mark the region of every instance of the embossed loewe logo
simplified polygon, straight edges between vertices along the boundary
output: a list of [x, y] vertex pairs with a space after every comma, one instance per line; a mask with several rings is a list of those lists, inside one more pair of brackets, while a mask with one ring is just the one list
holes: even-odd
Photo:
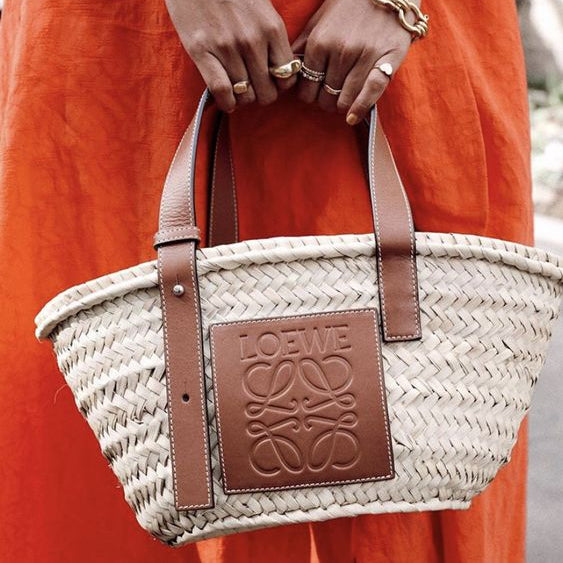
[[389, 478], [392, 474], [392, 459], [379, 354], [379, 345], [374, 311], [362, 310], [215, 325], [211, 330], [214, 375], [224, 484], [227, 492], [286, 488]]
[[244, 411], [248, 418], [247, 433], [254, 438], [250, 451], [250, 463], [257, 472], [265, 476], [273, 476], [284, 470], [291, 473], [300, 473], [306, 468], [312, 471], [321, 471], [328, 467], [344, 470], [352, 467], [361, 457], [359, 441], [354, 432], [359, 417], [354, 411], [356, 399], [349, 391], [353, 377], [352, 366], [344, 355], [353, 349], [348, 337], [349, 329], [348, 324], [339, 324], [258, 333], [254, 338], [248, 334], [239, 335], [242, 362], [251, 363], [244, 371], [243, 386], [249, 400]]

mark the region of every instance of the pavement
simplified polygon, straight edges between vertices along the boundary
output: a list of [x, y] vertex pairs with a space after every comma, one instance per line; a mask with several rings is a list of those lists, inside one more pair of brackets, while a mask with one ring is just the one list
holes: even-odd
[[[535, 391], [529, 416], [529, 429], [530, 433], [529, 448], [528, 489], [527, 563], [560, 563], [563, 559], [563, 352], [563, 308], [552, 338], [545, 365], [540, 377]], [[553, 217], [537, 216], [536, 221], [536, 246], [555, 252], [563, 257], [563, 221]]]

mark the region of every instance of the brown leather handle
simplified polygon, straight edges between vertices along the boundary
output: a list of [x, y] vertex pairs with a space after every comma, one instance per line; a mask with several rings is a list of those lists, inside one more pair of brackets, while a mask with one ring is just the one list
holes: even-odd
[[[213, 507], [212, 481], [209, 455], [201, 319], [196, 262], [196, 249], [200, 234], [195, 223], [194, 188], [196, 154], [202, 117], [211, 97], [206, 89], [201, 99], [194, 118], [180, 142], [167, 176], [162, 196], [159, 220], [159, 230], [154, 239], [158, 254], [158, 273], [162, 307], [173, 481], [176, 507], [183, 510]], [[409, 205], [386, 140], [377, 122], [375, 107], [371, 114], [368, 148], [368, 174], [376, 240], [377, 266], [384, 339], [388, 341], [414, 340], [421, 336], [416, 275], [414, 230]], [[217, 186], [228, 190], [227, 173], [222, 167], [223, 176], [215, 175]], [[228, 140], [224, 137], [218, 147], [225, 147]], [[226, 154], [223, 150], [215, 155], [224, 159]], [[234, 197], [232, 181], [230, 191]]]
[[[412, 262], [414, 255], [414, 239], [410, 209], [387, 142], [379, 121], [376, 122], [375, 147], [369, 142], [371, 120], [365, 120], [365, 126], [357, 127], [362, 144], [374, 150], [366, 151], [365, 163], [372, 194], [371, 200], [373, 205], [374, 231], [379, 236], [378, 255], [380, 285], [383, 289], [380, 293], [384, 338], [388, 341], [419, 338], [420, 333], [408, 308], [415, 310], [418, 306], [417, 298], [407, 300], [407, 307], [397, 308], [407, 294], [416, 295], [416, 270]], [[227, 118], [223, 114], [220, 118], [215, 143], [211, 184], [207, 241], [209, 246], [238, 242], [238, 222], [236, 200], [236, 188]], [[406, 258], [396, 277], [393, 273], [396, 269], [393, 257], [397, 251], [409, 259], [409, 273], [406, 267]], [[393, 289], [398, 284], [404, 294], [395, 296]], [[412, 324], [410, 328], [405, 326], [405, 319]], [[404, 274], [408, 274], [406, 281], [399, 278]], [[418, 325], [418, 312], [416, 312], [416, 324]]]
[[207, 235], [207, 246], [213, 246], [235, 243], [239, 241], [238, 217], [236, 193], [237, 193], [231, 146], [229, 134], [228, 120], [225, 115], [220, 115], [213, 156], [213, 164], [211, 176], [211, 187], [209, 195], [209, 209]]

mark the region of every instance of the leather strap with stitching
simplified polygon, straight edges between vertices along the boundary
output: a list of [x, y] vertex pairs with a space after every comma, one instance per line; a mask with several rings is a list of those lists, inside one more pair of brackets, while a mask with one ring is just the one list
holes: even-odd
[[187, 510], [213, 507], [213, 497], [204, 378], [204, 364], [199, 293], [196, 264], [196, 244], [195, 229], [195, 213], [193, 195], [196, 149], [201, 119], [208, 100], [207, 90], [199, 103], [195, 117], [183, 137], [171, 165], [163, 191], [159, 221], [159, 231], [154, 238], [158, 256], [158, 271], [163, 320], [164, 343], [173, 483], [176, 508]]
[[[357, 127], [363, 147], [368, 146], [366, 165], [374, 225], [374, 230], [377, 243], [376, 252], [380, 304], [384, 340], [389, 342], [420, 339], [421, 335], [414, 230], [410, 206], [387, 141], [374, 109], [372, 119], [366, 121], [367, 127]], [[215, 148], [211, 198], [212, 203], [208, 234], [210, 245], [234, 243], [238, 240], [238, 232], [234, 177], [230, 142], [228, 138], [227, 120], [223, 119], [219, 126]]]
[[228, 119], [223, 115], [221, 115], [215, 143], [212, 172], [207, 241], [208, 246], [227, 244], [238, 241], [238, 223], [236, 193], [236, 187], [231, 148], [229, 137]]
[[[188, 510], [213, 507], [213, 497], [205, 389], [201, 318], [196, 261], [196, 247], [200, 236], [195, 224], [194, 192], [195, 164], [199, 131], [203, 114], [211, 96], [206, 89], [201, 99], [195, 117], [183, 137], [171, 165], [163, 190], [159, 221], [159, 231], [154, 238], [158, 254], [158, 273], [162, 307], [171, 451], [175, 504], [178, 509]], [[385, 340], [408, 340], [420, 338], [420, 323], [418, 307], [413, 226], [409, 206], [387, 143], [377, 123], [375, 109], [371, 116], [368, 161], [370, 190], [377, 243], [378, 272]], [[215, 175], [212, 198], [211, 217], [215, 226], [231, 221], [211, 241], [231, 242], [238, 238], [236, 223], [236, 198], [229, 143], [227, 134], [218, 136], [215, 160]]]
[[370, 123], [368, 156], [369, 180], [376, 246], [376, 252], [380, 306], [383, 328], [383, 338], [386, 342], [415, 340], [421, 338], [421, 326], [417, 276], [414, 226], [410, 206], [387, 141], [379, 122], [374, 115]]

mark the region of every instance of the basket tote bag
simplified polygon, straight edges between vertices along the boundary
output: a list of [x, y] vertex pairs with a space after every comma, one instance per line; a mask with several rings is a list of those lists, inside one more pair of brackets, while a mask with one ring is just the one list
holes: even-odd
[[[287, 237], [237, 242], [236, 196], [226, 115], [219, 119], [206, 90], [174, 157], [164, 187], [155, 244], [158, 259], [72, 287], [50, 301], [36, 317], [37, 337], [51, 339], [59, 365], [81, 411], [94, 432], [141, 526], [160, 540], [174, 546], [210, 537], [270, 526], [366, 514], [467, 508], [509, 459], [520, 424], [527, 411], [559, 308], [563, 284], [563, 260], [538, 249], [484, 237], [446, 233], [415, 233], [409, 205], [387, 143], [373, 109], [369, 128], [362, 129], [375, 234]], [[194, 208], [194, 172], [202, 117], [209, 114], [215, 130], [208, 247], [200, 250]]]

